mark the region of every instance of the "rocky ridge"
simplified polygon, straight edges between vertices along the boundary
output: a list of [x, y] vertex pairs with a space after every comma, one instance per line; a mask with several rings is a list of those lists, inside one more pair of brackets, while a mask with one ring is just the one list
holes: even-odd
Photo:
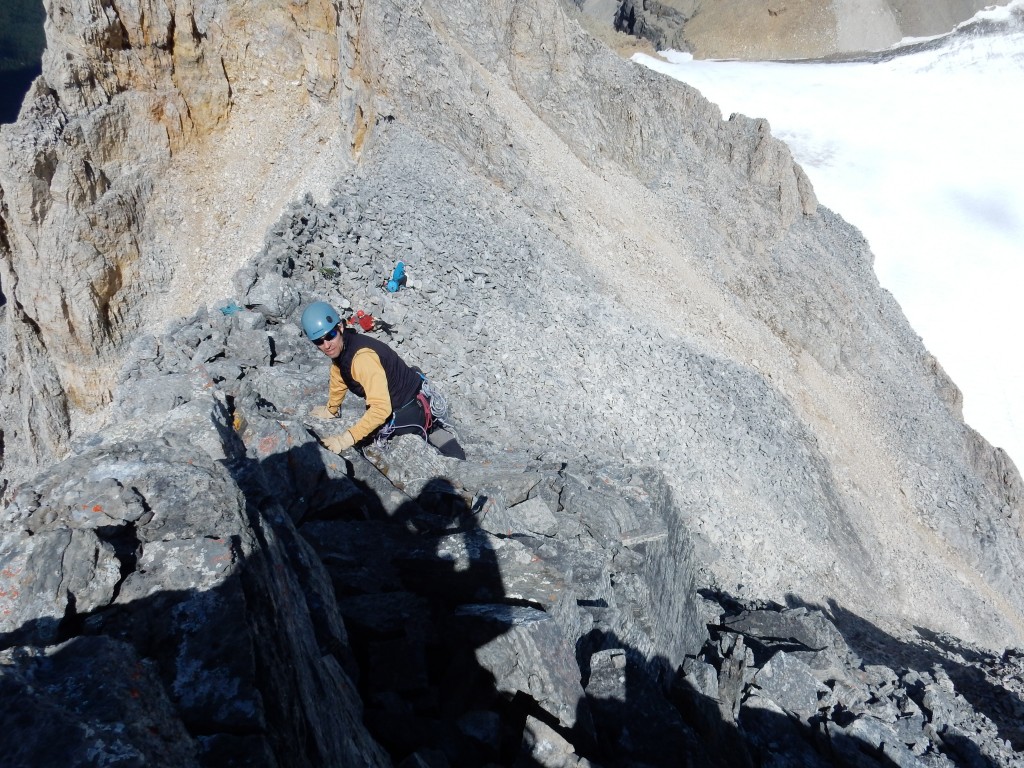
[[[980, 441], [960, 420], [957, 392], [872, 275], [870, 251], [857, 232], [817, 204], [806, 178], [764, 121], [735, 116], [726, 122], [695, 90], [619, 60], [554, 4], [455, 2], [413, 9], [388, 1], [341, 7], [340, 140], [356, 154], [349, 203], [317, 200], [313, 228], [296, 235], [286, 226], [246, 273], [249, 286], [216, 279], [236, 263], [230, 253], [195, 251], [190, 226], [166, 242], [167, 229], [143, 229], [138, 246], [177, 275], [167, 288], [174, 302], [272, 292], [296, 253], [307, 270], [338, 269], [324, 259], [364, 259], [354, 268], [381, 274], [406, 255], [429, 287], [407, 301], [428, 297], [410, 338], [436, 341], [440, 373], [459, 382], [455, 393], [478, 409], [466, 421], [493, 431], [493, 439], [555, 438], [560, 453], [663, 465], [698, 538], [712, 584], [780, 601], [836, 599], [885, 623], [934, 627], [998, 648], [1021, 637], [1019, 478], [1008, 458]], [[62, 380], [75, 366], [55, 365], [47, 337], [66, 339], [62, 312], [46, 319], [20, 280], [33, 251], [21, 242], [36, 230], [22, 201], [4, 221], [9, 232], [8, 347], [4, 474], [14, 482], [50, 455], [41, 437], [66, 446], [74, 413]], [[146, 287], [125, 278], [117, 300], [164, 313], [168, 301], [149, 301]], [[267, 93], [267, 113], [246, 131], [277, 136], [281, 111]], [[470, 333], [452, 329], [451, 313], [474, 317]], [[56, 98], [44, 91], [25, 108], [30, 115]], [[77, 313], [103, 309], [77, 293]], [[176, 186], [188, 179], [170, 172], [161, 177]], [[234, 139], [229, 118], [217, 140]], [[28, 121], [10, 137], [31, 137]], [[37, 155], [10, 154], [26, 167]], [[127, 351], [123, 334], [111, 358]], [[161, 258], [169, 245], [180, 260]]]
[[[506, 206], [504, 195], [460, 169], [457, 157], [410, 133], [382, 136], [374, 158], [339, 187], [339, 195], [326, 207], [308, 199], [268, 235], [265, 253], [235, 276], [235, 301], [296, 316], [302, 304], [319, 297], [375, 314], [394, 327], [392, 341], [402, 354], [440, 376], [467, 414], [462, 429], [467, 439], [484, 445], [513, 446], [555, 461], [576, 455], [587, 461], [617, 460], [662, 466], [707, 561], [705, 582], [736, 592], [736, 584], [773, 584], [777, 601], [792, 593], [841, 594], [845, 605], [876, 611], [872, 618], [885, 621], [874, 602], [881, 577], [892, 600], [905, 594], [918, 614], [917, 625], [932, 626], [944, 613], [966, 631], [966, 617], [984, 608], [973, 589], [959, 597], [943, 562], [926, 545], [915, 555], [907, 532], [897, 541], [859, 516], [862, 502], [837, 492], [837, 470], [826, 445], [816, 445], [793, 399], [774, 393], [757, 367], [741, 366], [662, 325], [638, 323], [638, 315], [593, 289], [606, 278], [576, 262], [562, 240], [541, 228], [525, 206]], [[930, 409], [947, 407], [937, 399], [923, 409], [911, 398], [893, 400], [891, 391], [882, 393], [908, 447], [920, 456], [913, 470], [924, 491], [939, 486], [947, 452], [915, 445], [915, 419], [928, 419]], [[1011, 473], [985, 484], [962, 485], [941, 506], [924, 518], [924, 526], [940, 528], [966, 552], [973, 546], [949, 516], [978, 508], [988, 494], [1020, 487]], [[879, 341], [841, 342], [843, 351], [828, 347], [823, 329], [795, 315], [772, 320], [787, 334], [796, 334], [828, 365], [872, 369], [876, 356], [859, 357]], [[378, 287], [398, 259], [407, 263], [412, 287], [392, 296]], [[998, 550], [1012, 551], [1016, 536], [975, 557], [995, 574], [1013, 572]], [[910, 584], [926, 580], [943, 598], [933, 603]], [[991, 514], [1014, 525], [1012, 496]], [[778, 315], [761, 286], [742, 289]], [[991, 598], [1002, 603], [1017, 587], [1007, 578]], [[654, 311], [658, 301], [649, 296], [631, 305]], [[286, 356], [290, 339], [274, 339], [273, 349]], [[827, 569], [816, 563], [812, 551], [829, 560]], [[832, 237], [849, 233], [835, 221]], [[775, 563], [772, 551], [803, 552], [784, 555]], [[923, 359], [929, 377], [936, 364]], [[293, 285], [300, 276], [309, 287]]]
[[[71, 429], [75, 411], [46, 340], [63, 332], [63, 314], [39, 312], [23, 277], [34, 189], [43, 201], [62, 188], [35, 174], [34, 135], [62, 136], [59, 91], [41, 82], [9, 139], [0, 238], [4, 259], [4, 480], [5, 683], [16, 696], [74, 720], [65, 755], [102, 731], [107, 755], [159, 753], [151, 737], [181, 745], [178, 764], [214, 763], [235, 752], [267, 765], [408, 761], [414, 764], [503, 762], [643, 764], [656, 743], [706, 760], [743, 734], [738, 760], [1014, 763], [1020, 657], [988, 654], [942, 632], [995, 648], [1020, 643], [1020, 478], [1012, 462], [961, 423], [957, 392], [872, 275], [870, 252], [857, 231], [817, 204], [806, 179], [763, 120], [723, 120], [695, 91], [619, 61], [552, 3], [483, 3], [341, 3], [338, 36], [306, 39], [315, 62], [338, 42], [337, 92], [337, 139], [355, 154], [328, 162], [334, 196], [301, 198], [259, 236], [264, 245], [251, 263], [232, 252], [196, 253], [182, 211], [140, 231], [136, 245], [149, 259], [160, 253], [199, 310], [149, 333], [128, 322], [106, 361], [112, 403], [101, 430]], [[407, 440], [374, 463], [322, 453], [301, 418], [325, 390], [323, 363], [297, 330], [298, 312], [312, 297], [370, 310], [390, 326], [392, 344], [446, 389], [471, 462], [448, 465]], [[81, 686], [60, 681], [81, 657], [139, 659], [136, 675], [93, 712], [73, 692], [112, 675], [111, 664], [82, 668]], [[189, 175], [131, 176], [118, 158], [103, 166], [107, 178], [151, 184], [173, 202]], [[269, 84], [245, 135], [266, 135], [287, 125]], [[188, 9], [203, 19], [200, 47], [226, 38], [228, 11], [213, 3]], [[114, 705], [144, 682], [151, 730], [124, 732], [139, 717]], [[786, 615], [781, 638], [751, 623], [728, 625], [751, 609]], [[116, 299], [144, 314], [152, 296], [131, 278], [119, 284]], [[394, 296], [378, 288], [398, 258], [410, 264], [410, 285]], [[230, 110], [210, 141], [229, 138], [244, 95], [231, 78]], [[29, 729], [23, 754], [60, 745], [52, 732]], [[119, 38], [90, 31], [83, 50], [106, 57]], [[808, 749], [793, 753], [770, 733], [786, 722]], [[65, 292], [78, 313], [103, 312], [80, 291]], [[624, 728], [622, 702], [646, 708]], [[820, 624], [831, 617], [855, 654]], [[224, 205], [215, 185], [197, 207]], [[95, 239], [102, 262], [118, 240]], [[30, 477], [68, 449], [72, 459]], [[229, 649], [207, 638], [237, 637]]]
[[[288, 9], [268, 1], [243, 10], [233, 3], [78, 3], [56, 0], [48, 5], [43, 73], [30, 90], [17, 123], [0, 127], [0, 280], [6, 305], [3, 403], [4, 478], [29, 475], [66, 452], [73, 420], [109, 402], [127, 342], [158, 313], [161, 318], [184, 314], [196, 304], [191, 297], [183, 307], [173, 296], [188, 291], [195, 252], [243, 260], [257, 250], [263, 232], [296, 194], [329, 186], [316, 178], [341, 163], [324, 161], [301, 170], [280, 160], [292, 150], [316, 158], [338, 132], [338, 112], [332, 107], [338, 80], [337, 18], [331, 2], [310, 2]], [[275, 113], [276, 132], [255, 128], [256, 115]], [[253, 195], [265, 183], [275, 190]]]
[[[924, 629], [915, 640], [897, 639], [844, 608], [742, 601], [699, 587], [701, 563], [677, 500], [661, 472], [621, 462], [607, 466], [582, 457], [567, 463], [498, 448], [462, 423], [458, 398], [452, 414], [471, 455], [466, 463], [443, 458], [415, 437], [398, 438], [384, 451], [331, 455], [310, 434], [332, 426], [303, 416], [323, 396], [322, 359], [300, 336], [294, 318], [304, 292], [364, 284], [368, 299], [377, 274], [349, 265], [304, 269], [286, 258], [277, 277], [237, 276], [249, 292], [136, 342], [116, 397], [113, 423], [76, 443], [75, 455], [26, 483], [0, 516], [0, 723], [6, 764], [280, 765], [525, 766], [797, 765], [884, 766], [1021, 765], [1024, 658], [1012, 651], [996, 656]], [[287, 239], [303, 254], [318, 248], [310, 232], [331, 218], [310, 201], [297, 206], [270, 235], [265, 260]], [[390, 326], [390, 341], [414, 355], [416, 319], [432, 313], [414, 307]], [[414, 280], [395, 299], [435, 292]], [[356, 418], [359, 406], [348, 401], [338, 421]], [[474, 290], [491, 290], [482, 271]]]

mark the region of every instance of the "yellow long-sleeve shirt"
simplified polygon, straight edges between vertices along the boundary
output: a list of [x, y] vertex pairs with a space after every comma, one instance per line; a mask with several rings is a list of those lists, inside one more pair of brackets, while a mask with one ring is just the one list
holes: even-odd
[[[361, 349], [354, 354], [351, 364], [351, 374], [353, 379], [361, 385], [365, 393], [366, 409], [364, 414], [348, 431], [356, 444], [386, 422], [393, 410], [386, 374], [377, 353], [370, 349]], [[332, 414], [336, 416], [348, 392], [348, 388], [337, 365], [330, 365], [330, 372], [328, 408]]]

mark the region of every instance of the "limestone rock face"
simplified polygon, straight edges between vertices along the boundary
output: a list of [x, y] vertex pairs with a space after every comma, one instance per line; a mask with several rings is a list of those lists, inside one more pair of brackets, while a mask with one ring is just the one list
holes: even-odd
[[906, 37], [919, 37], [945, 33], [986, 6], [985, 0], [942, 0], [938, 2], [921, 2], [917, 0], [834, 0], [826, 4], [812, 0], [770, 0], [766, 2], [750, 2], [746, 0], [720, 0], [714, 3], [695, 0], [664, 0], [660, 2], [641, 2], [622, 0], [613, 16], [616, 28], [651, 40], [657, 48], [691, 51], [698, 58], [765, 60], [792, 58], [812, 58], [844, 53], [884, 49]]
[[[20, 393], [8, 410], [42, 414], [88, 412], [108, 401], [120, 359], [136, 330], [161, 317], [190, 310], [190, 299], [242, 264], [288, 196], [345, 159], [306, 162], [339, 137], [358, 155], [378, 121], [416, 113], [443, 144], [468, 153], [473, 165], [517, 195], [572, 198], [573, 179], [547, 177], [535, 131], [555, 132], [592, 174], [625, 171], [647, 184], [680, 171], [713, 195], [737, 200], [771, 229], [815, 210], [813, 190], [782, 144], [771, 138], [766, 124], [740, 120], [721, 125], [713, 108], [684, 86], [676, 88], [664, 113], [639, 106], [663, 100], [664, 83], [637, 68], [625, 68], [549, 3], [488, 5], [454, 4], [408, 13], [400, 4], [344, 2], [339, 7], [322, 0], [286, 8], [274, 2], [239, 5], [230, 3], [50, 3], [43, 74], [26, 99], [20, 121], [0, 133], [0, 251], [4, 252], [3, 294], [18, 311], [6, 313], [10, 337], [44, 351], [49, 364], [5, 368], [9, 391]], [[65, 449], [70, 421], [47, 417], [45, 426], [8, 430], [5, 472], [20, 476]]]
[[[693, 765], [957, 765], [968, 755], [997, 766], [1014, 766], [1021, 741], [1021, 654], [995, 656], [933, 632], [901, 640], [834, 604], [830, 609], [738, 601], [727, 594], [695, 589], [700, 562], [693, 536], [661, 472], [635, 466], [550, 462], [477, 444], [468, 462], [443, 458], [416, 436], [401, 436], [386, 447], [336, 456], [317, 445], [301, 415], [321, 394], [309, 385], [308, 346], [291, 348], [286, 320], [268, 323], [284, 362], [248, 363], [230, 353], [230, 338], [258, 322], [243, 311], [197, 315], [166, 336], [136, 344], [130, 375], [117, 393], [117, 422], [75, 444], [74, 455], [25, 484], [0, 518], [0, 746], [10, 767], [131, 761], [159, 766], [492, 765], [678, 765], [681, 756]], [[188, 375], [170, 371], [180, 350], [204, 347], [203, 361]], [[169, 391], [143, 402], [141, 391]]]
[[[5, 300], [16, 309], [5, 314], [9, 338], [18, 340], [25, 365], [6, 365], [7, 390], [18, 391], [24, 428], [9, 431], [4, 458], [9, 471], [60, 454], [68, 437], [68, 418], [45, 418], [45, 428], [32, 423], [56, 411], [93, 410], [109, 400], [126, 341], [152, 320], [152, 309], [185, 265], [180, 234], [172, 243], [165, 232], [182, 226], [183, 199], [210, 185], [202, 180], [210, 142], [229, 142], [249, 120], [249, 104], [284, 82], [293, 83], [282, 99], [298, 115], [333, 95], [338, 77], [336, 13], [328, 0], [316, 0], [285, 8], [276, 3], [167, 2], [158, 0], [125, 3], [48, 1], [43, 72], [26, 98], [19, 121], [0, 130], [0, 279]], [[45, 350], [48, 366], [35, 361], [30, 349]], [[168, 194], [165, 180], [175, 175], [178, 187]]]
[[[67, 450], [70, 431], [68, 407], [57, 368], [43, 346], [31, 322], [27, 322], [16, 304], [8, 303], [0, 307], [0, 375], [3, 385], [0, 395], [0, 493], [7, 497], [11, 479], [23, 476], [27, 467], [44, 466]], [[5, 287], [15, 282], [7, 261], [0, 261], [0, 274]], [[0, 220], [0, 235], [3, 224]]]
[[[716, 252], [711, 276], [689, 275], [683, 258], [669, 281], [624, 250], [612, 273], [578, 257], [586, 232], [552, 228], [533, 206], [570, 205], [562, 199], [535, 197], [530, 206], [470, 172], [470, 162], [397, 125], [380, 131], [361, 171], [345, 179], [329, 206], [303, 200], [268, 234], [264, 254], [238, 274], [236, 305], [251, 308], [226, 317], [202, 311], [202, 329], [143, 344], [123, 375], [139, 407], [179, 396], [166, 387], [159, 395], [144, 380], [154, 366], [182, 380], [200, 360], [233, 398], [258, 398], [290, 413], [325, 384], [312, 347], [298, 334], [298, 308], [278, 299], [297, 290], [302, 302], [325, 297], [339, 307], [368, 309], [386, 321], [389, 341], [443, 384], [456, 407], [461, 435], [479, 446], [510, 446], [549, 457], [572, 455], [658, 464], [680, 502], [679, 511], [694, 527], [707, 578], [773, 595], [835, 596], [876, 618], [940, 626], [997, 644], [1016, 635], [1018, 588], [1012, 576], [1020, 545], [1017, 483], [1009, 465], [958, 420], [956, 393], [870, 273], [870, 257], [859, 235], [825, 210], [796, 224], [769, 253], [741, 256], [691, 220], [688, 233]], [[958, 565], [934, 545], [934, 530], [1003, 596], [996, 610], [957, 580]], [[536, 505], [526, 505], [496, 521], [515, 533], [543, 533], [551, 523]], [[378, 288], [398, 258], [409, 266], [410, 287], [390, 296]], [[681, 319], [658, 312], [677, 288], [673, 281], [685, 281], [689, 311]], [[705, 329], [702, 304], [715, 296], [707, 285], [726, 285], [733, 299], [715, 306], [715, 324]], [[756, 342], [742, 351], [746, 366], [729, 358], [729, 337], [751, 332]], [[616, 286], [632, 309], [593, 290], [603, 281]], [[299, 510], [309, 503], [298, 481], [287, 504]], [[1002, 534], [982, 541], [971, 534], [976, 525]], [[738, 306], [758, 317], [759, 327], [733, 315]], [[287, 367], [310, 370], [310, 379], [291, 379]], [[259, 373], [238, 364], [243, 351]], [[257, 323], [273, 343], [257, 342]], [[875, 324], [874, 316], [888, 318], [885, 331]]]
[[[362, 114], [416, 121], [426, 136], [466, 157], [473, 167], [514, 196], [566, 199], [557, 212], [562, 218], [578, 219], [568, 200], [581, 172], [587, 185], [595, 177], [624, 174], [645, 185], [658, 185], [669, 178], [735, 204], [739, 215], [759, 218], [768, 230], [782, 231], [801, 216], [814, 213], [817, 204], [811, 186], [782, 143], [772, 137], [766, 122], [741, 119], [721, 122], [716, 108], [688, 87], [626, 66], [570, 20], [557, 4], [541, 2], [506, 3], [495, 0], [484, 5], [466, 2], [446, 3], [441, 12], [405, 14], [401, 25], [392, 24], [401, 13], [397, 3], [366, 3], [361, 15], [360, 68], [374, 96], [358, 106]], [[549, 162], [549, 136], [574, 155], [582, 167], [571, 170]], [[404, 53], [389, 55], [393, 45]]]

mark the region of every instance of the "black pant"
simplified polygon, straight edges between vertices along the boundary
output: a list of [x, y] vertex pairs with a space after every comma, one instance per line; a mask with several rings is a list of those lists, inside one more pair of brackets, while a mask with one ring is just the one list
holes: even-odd
[[441, 454], [456, 459], [465, 460], [466, 456], [464, 451], [454, 436], [436, 424], [431, 424], [429, 430], [426, 425], [426, 414], [422, 404], [418, 397], [395, 411], [392, 417], [393, 428], [392, 435], [405, 434], [415, 434], [427, 440], [438, 449]]

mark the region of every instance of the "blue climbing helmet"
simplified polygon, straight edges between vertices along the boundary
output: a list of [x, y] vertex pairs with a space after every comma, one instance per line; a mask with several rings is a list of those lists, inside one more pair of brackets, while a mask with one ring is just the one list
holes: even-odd
[[309, 305], [303, 312], [301, 321], [304, 332], [311, 341], [316, 341], [341, 323], [340, 314], [328, 303], [322, 301], [318, 301]]

